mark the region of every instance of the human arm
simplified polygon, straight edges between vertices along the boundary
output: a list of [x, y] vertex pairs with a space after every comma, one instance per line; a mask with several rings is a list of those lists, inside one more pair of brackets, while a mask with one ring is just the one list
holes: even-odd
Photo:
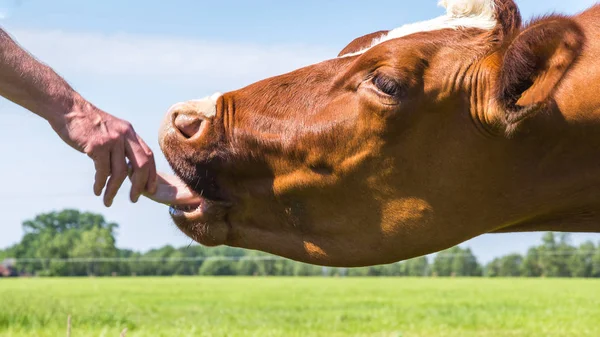
[[0, 95], [29, 110], [47, 120], [56, 133], [69, 145], [75, 149], [86, 154], [93, 159], [96, 170], [94, 188], [94, 193], [100, 197], [105, 186], [104, 203], [109, 207], [127, 175], [126, 157], [130, 162], [133, 170], [130, 198], [135, 203], [143, 192], [155, 193], [156, 189], [156, 169], [152, 151], [136, 133], [130, 124], [99, 109], [80, 96], [68, 83], [49, 67], [37, 60], [19, 46], [4, 30], [0, 29]]

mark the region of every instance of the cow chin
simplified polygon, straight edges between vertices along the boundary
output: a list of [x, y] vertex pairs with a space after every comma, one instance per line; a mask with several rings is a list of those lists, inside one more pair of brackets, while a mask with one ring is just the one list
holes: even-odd
[[205, 246], [216, 246], [226, 244], [230, 231], [230, 227], [226, 220], [226, 207], [219, 205], [211, 204], [211, 201], [204, 200], [197, 208], [190, 211], [182, 211], [171, 209], [170, 213], [174, 222], [180, 230], [193, 240]]
[[174, 222], [182, 232], [199, 243], [208, 246], [213, 246], [226, 244], [230, 231], [230, 227], [227, 221], [227, 214], [231, 207], [231, 204], [223, 191], [216, 183], [216, 176], [213, 169], [203, 165], [193, 165], [193, 168], [183, 169], [188, 165], [172, 165], [176, 173], [186, 184], [190, 188], [196, 192], [196, 198], [191, 204], [171, 205], [169, 212]]
[[[163, 151], [175, 174], [192, 190], [196, 193], [194, 201], [188, 204], [170, 205], [169, 212], [174, 222], [181, 231], [194, 240], [203, 245], [214, 246], [226, 244], [230, 229], [227, 219], [227, 214], [231, 207], [228, 197], [218, 185], [216, 174], [218, 168], [206, 164], [206, 161], [195, 158], [185, 158], [177, 155], [184, 150], [170, 139], [166, 137], [163, 141]], [[201, 154], [200, 158], [208, 157]]]

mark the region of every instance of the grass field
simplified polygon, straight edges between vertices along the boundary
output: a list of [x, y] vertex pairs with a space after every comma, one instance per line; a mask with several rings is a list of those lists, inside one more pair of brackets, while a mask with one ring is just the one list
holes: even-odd
[[128, 328], [128, 336], [392, 336], [461, 336], [600, 336], [600, 280], [509, 279], [311, 278], [103, 278], [63, 279], [0, 279], [0, 336], [65, 336], [67, 315], [72, 314], [72, 336], [118, 336], [123, 328]]

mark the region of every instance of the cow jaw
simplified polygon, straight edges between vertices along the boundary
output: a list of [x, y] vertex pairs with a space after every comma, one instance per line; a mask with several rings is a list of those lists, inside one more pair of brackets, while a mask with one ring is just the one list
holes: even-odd
[[225, 244], [230, 232], [228, 223], [226, 217], [229, 207], [226, 202], [214, 201], [202, 198], [197, 204], [175, 205], [170, 206], [169, 211], [172, 218], [177, 227], [188, 236], [201, 244], [208, 246], [213, 246]]
[[223, 244], [227, 236], [228, 226], [224, 219], [230, 204], [224, 201], [216, 201], [205, 198], [194, 191], [184, 182], [178, 177], [174, 175], [163, 173], [158, 173], [158, 185], [156, 193], [145, 195], [152, 200], [169, 206], [169, 212], [175, 223], [182, 231], [195, 240], [206, 245], [216, 245]]

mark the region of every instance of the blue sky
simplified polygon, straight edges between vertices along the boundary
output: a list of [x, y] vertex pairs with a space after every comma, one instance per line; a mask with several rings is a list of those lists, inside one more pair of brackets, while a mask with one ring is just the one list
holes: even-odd
[[[235, 89], [260, 79], [333, 57], [353, 38], [378, 30], [394, 28], [403, 24], [432, 18], [443, 13], [434, 0], [414, 2], [396, 0], [371, 2], [333, 0], [273, 1], [259, 0], [250, 1], [118, 0], [91, 1], [71, 0], [0, 0], [0, 24], [27, 49], [62, 75], [89, 100], [108, 112], [130, 121], [157, 155], [159, 170], [170, 170], [158, 148], [157, 129], [166, 109], [175, 102]], [[18, 242], [22, 234], [21, 222], [41, 212], [71, 208], [100, 212], [109, 220], [119, 222], [118, 246], [143, 250], [167, 244], [182, 245], [191, 243], [170, 221], [166, 207], [143, 200], [134, 205], [129, 202], [125, 185], [111, 209], [106, 209], [92, 193], [93, 166], [90, 160], [64, 145], [43, 120], [5, 100], [0, 99], [0, 175], [2, 182], [0, 189], [0, 248]], [[524, 252], [527, 247], [538, 242], [540, 233], [483, 236], [465, 243], [484, 261], [509, 252]], [[525, 18], [554, 11], [575, 14], [596, 2], [591, 0], [558, 1], [518, 0]], [[588, 239], [600, 242], [600, 234], [579, 234], [573, 236], [574, 244]]]

